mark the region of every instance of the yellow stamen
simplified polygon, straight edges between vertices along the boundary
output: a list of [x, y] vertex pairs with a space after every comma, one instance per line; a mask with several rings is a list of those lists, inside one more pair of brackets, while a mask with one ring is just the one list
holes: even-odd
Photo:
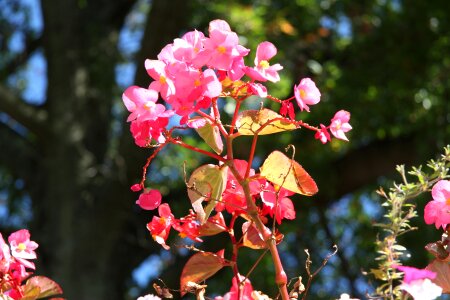
[[19, 251], [24, 251], [26, 249], [26, 245], [23, 243], [19, 243], [17, 247]]
[[300, 89], [299, 93], [301, 98], [303, 99], [307, 97], [307, 94], [305, 90], [304, 89]]
[[166, 222], [166, 218], [164, 217], [160, 217], [159, 221], [161, 224], [165, 224]]
[[152, 107], [153, 109], [154, 103], [150, 101], [149, 101], [144, 104], [144, 108], [149, 111], [151, 110]]
[[166, 77], [161, 75], [159, 79], [159, 82], [162, 84], [166, 84]]
[[259, 66], [264, 69], [270, 68], [268, 67], [270, 66], [268, 61], [266, 60], [262, 60], [261, 62], [260, 60]]
[[179, 232], [179, 236], [182, 238], [186, 238], [188, 236], [186, 234], [181, 232], [180, 234]]
[[197, 87], [201, 85], [201, 81], [198, 79], [197, 78], [194, 82], [194, 86]]
[[223, 46], [219, 46], [218, 45], [217, 50], [220, 54], [224, 54], [226, 52], [226, 48]]

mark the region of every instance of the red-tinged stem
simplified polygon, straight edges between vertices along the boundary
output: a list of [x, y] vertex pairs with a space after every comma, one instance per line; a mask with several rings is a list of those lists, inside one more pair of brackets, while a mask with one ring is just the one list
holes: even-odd
[[281, 103], [286, 101], [290, 101], [294, 99], [296, 97], [294, 96], [293, 96], [287, 99], [283, 100], [280, 99], [272, 96], [271, 95], [267, 95], [267, 97], [265, 97], [275, 102]]
[[187, 149], [203, 154], [216, 160], [220, 161], [224, 163], [226, 162], [226, 159], [214, 153], [209, 152], [191, 145], [185, 143], [180, 139], [178, 139], [170, 138], [167, 142], [178, 145]]
[[232, 120], [231, 125], [230, 132], [229, 130], [229, 135], [232, 135], [234, 132], [235, 126], [241, 103], [241, 101], [237, 99], [235, 99], [236, 101], [236, 105]]
[[249, 156], [248, 163], [245, 175], [245, 178], [248, 178], [250, 173], [252, 162], [253, 161], [256, 148], [257, 140], [258, 140], [258, 136], [256, 133], [253, 138], [251, 147]]
[[[239, 276], [239, 272], [237, 264], [237, 260], [239, 248], [239, 242], [236, 241], [236, 238], [234, 234], [234, 225], [236, 220], [238, 216], [233, 211], [232, 216], [228, 229], [228, 233], [232, 242], [233, 246], [231, 261], [233, 262], [233, 272], [237, 282], [239, 283], [240, 281]], [[241, 289], [240, 287], [238, 296], [238, 300], [242, 299], [243, 291], [242, 287]]]
[[142, 175], [140, 185], [143, 189], [146, 177], [147, 170], [151, 162], [156, 156], [167, 144], [167, 141], [156, 148], [152, 154], [148, 157], [145, 165], [143, 166], [142, 171]]
[[257, 207], [253, 201], [250, 191], [249, 182], [248, 178], [242, 178], [239, 174], [233, 163], [228, 163], [230, 170], [236, 178], [243, 189], [246, 198], [247, 210], [248, 214], [254, 223], [259, 232], [263, 237], [267, 247], [271, 253], [271, 254], [275, 269], [275, 281], [279, 288], [281, 296], [283, 300], [289, 300], [289, 294], [287, 288], [287, 277], [284, 271], [273, 234], [263, 223], [259, 216]]
[[207, 114], [199, 110], [195, 112], [199, 114], [199, 115], [208, 119], [213, 123], [213, 125], [218, 127], [220, 131], [225, 137], [229, 135], [228, 134], [225, 128], [220, 121], [220, 119], [215, 116], [214, 118]]

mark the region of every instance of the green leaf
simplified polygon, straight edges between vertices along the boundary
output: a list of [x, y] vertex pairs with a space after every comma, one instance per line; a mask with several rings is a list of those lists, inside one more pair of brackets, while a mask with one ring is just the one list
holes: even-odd
[[265, 135], [280, 132], [286, 131], [293, 130], [297, 128], [297, 126], [291, 123], [277, 113], [269, 109], [264, 108], [259, 110], [248, 110], [244, 111], [239, 115], [237, 119], [236, 124], [238, 131], [241, 135], [248, 135], [252, 136], [256, 134], [261, 135]]
[[207, 279], [213, 275], [222, 268], [228, 265], [223, 258], [223, 249], [216, 254], [209, 252], [200, 252], [195, 254], [188, 260], [183, 269], [180, 279], [180, 284], [181, 296], [184, 296], [186, 293], [188, 281], [189, 282], [199, 283]]
[[261, 169], [261, 175], [265, 177], [269, 181], [275, 184], [293, 192], [296, 193], [309, 196], [313, 195], [318, 192], [317, 185], [310, 175], [306, 172], [300, 164], [289, 158], [280, 151], [274, 151], [265, 160]]
[[[228, 167], [209, 164], [201, 166], [194, 171], [191, 176], [188, 183], [189, 187], [188, 192], [188, 196], [191, 201], [194, 210], [197, 214], [198, 220], [203, 224], [205, 223], [217, 203], [221, 198], [226, 186]], [[204, 201], [210, 201], [204, 209], [202, 203]]]
[[223, 143], [219, 128], [217, 126], [213, 125], [211, 121], [205, 118], [203, 119], [207, 122], [206, 123], [203, 127], [199, 128], [196, 129], [197, 132], [204, 141], [218, 154], [222, 153], [223, 149]]

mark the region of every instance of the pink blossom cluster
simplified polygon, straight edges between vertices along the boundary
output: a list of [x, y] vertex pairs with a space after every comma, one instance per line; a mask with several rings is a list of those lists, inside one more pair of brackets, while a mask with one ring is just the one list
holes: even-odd
[[35, 266], [34, 263], [28, 260], [36, 259], [36, 254], [34, 250], [38, 247], [37, 243], [30, 240], [30, 235], [27, 229], [22, 229], [11, 234], [8, 238], [9, 247], [0, 233], [0, 291], [1, 291], [10, 298], [15, 299], [22, 299], [23, 294], [23, 290], [21, 285], [24, 280], [28, 278], [31, 274], [27, 269], [35, 270]]
[[427, 224], [434, 224], [437, 230], [441, 227], [446, 230], [447, 225], [450, 224], [450, 180], [440, 180], [433, 186], [432, 191], [432, 196], [433, 200], [429, 202], [425, 207], [424, 212], [424, 219]]
[[[187, 33], [164, 47], [158, 55], [156, 60], [147, 59], [144, 64], [148, 74], [153, 80], [147, 88], [132, 86], [126, 89], [122, 96], [123, 102], [130, 113], [128, 120], [131, 124], [130, 129], [136, 144], [142, 147], [148, 146], [153, 140], [163, 144], [166, 140], [166, 133], [170, 117], [177, 116], [180, 120], [180, 124], [196, 128], [203, 126], [205, 122], [189, 122], [189, 118], [193, 113], [209, 109], [213, 100], [227, 95], [224, 91], [227, 82], [239, 82], [245, 75], [251, 80], [241, 83], [245, 85], [247, 96], [256, 95], [264, 98], [268, 96], [267, 89], [262, 83], [267, 81], [278, 82], [280, 78], [278, 72], [284, 68], [278, 63], [273, 64], [269, 62], [277, 53], [277, 49], [272, 43], [265, 41], [259, 44], [257, 48], [253, 66], [245, 66], [244, 58], [251, 51], [240, 44], [238, 35], [232, 31], [228, 23], [222, 20], [214, 20], [209, 23], [209, 36], [205, 36], [202, 32], [195, 30]], [[313, 81], [309, 78], [304, 78], [294, 88], [294, 95], [300, 110], [310, 111], [309, 105], [319, 104], [321, 93]], [[326, 127], [322, 125], [316, 136], [323, 144], [330, 140], [329, 129], [336, 138], [346, 140], [345, 132], [349, 131], [352, 127], [347, 123], [351, 115], [345, 111], [340, 111], [334, 117], [330, 126]], [[288, 115], [294, 121], [295, 111], [290, 99], [281, 102], [280, 113], [284, 116]]]
[[403, 272], [404, 276], [402, 284], [400, 285], [400, 289], [404, 290], [409, 294], [416, 300], [432, 300], [438, 298], [442, 293], [443, 289], [431, 281], [436, 278], [436, 273], [426, 269], [418, 269], [413, 267], [405, 266], [393, 266], [397, 269]]

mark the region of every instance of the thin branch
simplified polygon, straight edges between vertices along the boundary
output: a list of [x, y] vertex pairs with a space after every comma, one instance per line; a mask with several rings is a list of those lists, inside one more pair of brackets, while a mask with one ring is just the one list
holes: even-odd
[[44, 125], [47, 118], [47, 112], [44, 110], [32, 105], [28, 104], [19, 97], [8, 88], [0, 84], [0, 111], [3, 111], [31, 132], [39, 136], [41, 136], [47, 131]]

